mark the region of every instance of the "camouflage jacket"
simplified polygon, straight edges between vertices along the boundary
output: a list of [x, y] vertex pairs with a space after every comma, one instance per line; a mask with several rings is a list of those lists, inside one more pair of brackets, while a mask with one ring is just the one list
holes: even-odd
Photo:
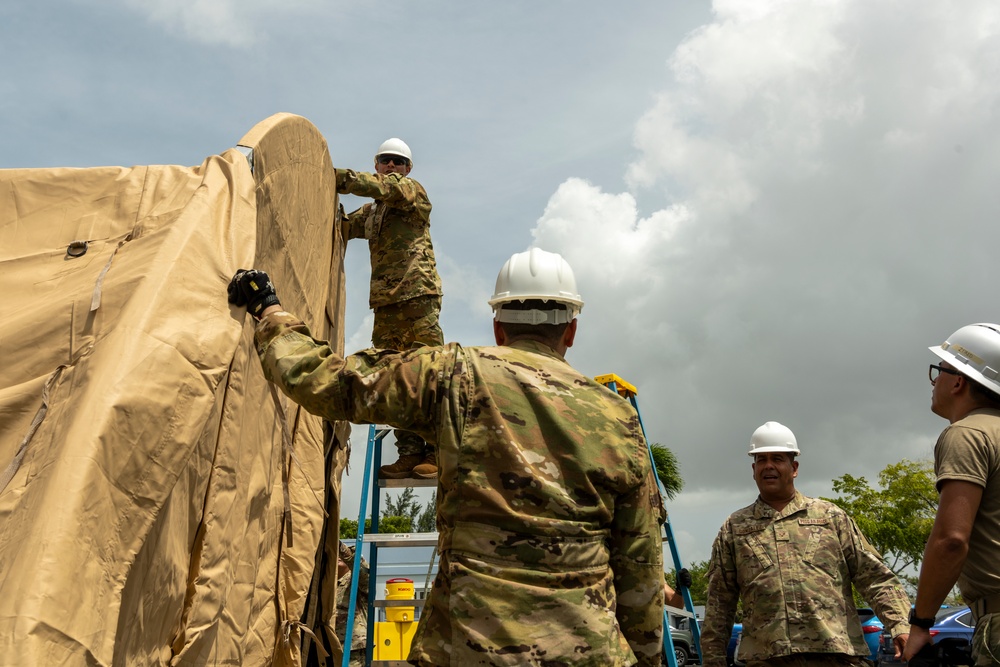
[[403, 352], [365, 350], [342, 360], [326, 345], [310, 338], [304, 325], [286, 312], [267, 316], [257, 327], [257, 344], [266, 376], [307, 410], [331, 420], [383, 423], [417, 432], [435, 446], [439, 468], [438, 493], [439, 571], [419, 623], [410, 657], [432, 665], [520, 665], [563, 664], [604, 666], [659, 665], [662, 657], [663, 572], [660, 524], [664, 514], [636, 412], [624, 399], [572, 369], [560, 355], [544, 344], [528, 341], [502, 347], [463, 348], [455, 343]]
[[714, 543], [708, 573], [708, 595], [702, 637], [705, 667], [724, 667], [738, 599], [743, 598], [743, 633], [740, 648], [740, 658], [760, 660], [802, 652], [837, 653], [858, 656], [869, 655], [853, 600], [852, 583], [894, 636], [909, 631], [908, 618], [910, 603], [899, 582], [845, 511], [826, 501], [809, 498], [797, 492], [793, 500], [779, 513], [761, 500], [732, 514], [724, 523]]
[[[351, 651], [365, 648], [367, 639], [367, 628], [369, 585], [369, 567], [366, 560], [362, 558], [359, 571], [359, 582], [353, 626]], [[345, 574], [338, 578], [335, 599], [337, 613], [335, 625], [335, 633], [346, 647], [346, 629], [349, 606], [352, 575], [353, 570], [348, 570]], [[355, 548], [347, 546], [341, 541], [341, 555], [347, 564], [353, 568], [353, 562]]]
[[417, 181], [397, 174], [381, 175], [342, 169], [336, 169], [336, 192], [372, 198], [374, 202], [365, 205], [351, 213], [343, 215], [343, 227], [347, 239], [364, 238], [368, 240], [371, 266], [370, 305], [373, 309], [422, 296], [443, 294], [430, 235], [430, 219], [431, 205], [425, 190]]

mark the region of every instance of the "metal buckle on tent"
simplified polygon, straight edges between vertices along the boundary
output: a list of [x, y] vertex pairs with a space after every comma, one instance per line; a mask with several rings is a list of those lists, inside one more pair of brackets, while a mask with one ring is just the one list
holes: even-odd
[[78, 240], [70, 243], [67, 249], [67, 256], [74, 258], [82, 256], [88, 251], [88, 242], [84, 240]]

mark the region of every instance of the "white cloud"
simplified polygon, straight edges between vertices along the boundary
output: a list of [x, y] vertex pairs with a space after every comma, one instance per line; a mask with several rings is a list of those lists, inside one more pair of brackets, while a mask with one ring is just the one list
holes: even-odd
[[356, 329], [346, 337], [345, 344], [345, 352], [349, 353], [371, 347], [372, 343], [372, 332], [374, 321], [374, 314], [370, 312], [364, 316]]
[[259, 43], [267, 35], [268, 21], [277, 13], [288, 14], [318, 4], [308, 0], [112, 0], [145, 17], [152, 23], [161, 27], [169, 34], [194, 42], [209, 45], [219, 45], [236, 48], [245, 48]]
[[[929, 454], [935, 431], [943, 425], [927, 411], [926, 348], [969, 320], [1000, 320], [995, 298], [1000, 202], [994, 182], [1000, 169], [1000, 5], [970, 1], [958, 13], [939, 4], [843, 2], [715, 2], [715, 21], [691, 34], [673, 55], [663, 92], [635, 126], [635, 143], [641, 154], [625, 171], [632, 193], [613, 194], [571, 177], [558, 187], [532, 233], [537, 245], [563, 253], [575, 268], [586, 302], [575, 364], [585, 367], [608, 367], [639, 385], [649, 437], [675, 448], [691, 490], [752, 489], [744, 449], [754, 427], [772, 418], [795, 428], [803, 445], [802, 484], [814, 487], [846, 472], [874, 475], [890, 461]], [[670, 207], [646, 216], [638, 213], [645, 192], [665, 193]]]

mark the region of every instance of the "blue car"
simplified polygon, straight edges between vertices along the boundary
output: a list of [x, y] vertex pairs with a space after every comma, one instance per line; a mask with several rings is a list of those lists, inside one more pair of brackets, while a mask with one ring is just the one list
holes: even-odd
[[860, 622], [865, 641], [869, 649], [869, 659], [874, 663], [878, 664], [882, 640], [884, 625], [871, 608], [857, 608]]
[[736, 649], [742, 633], [742, 623], [735, 623], [732, 632], [730, 640], [727, 647], [727, 664], [731, 666], [737, 665], [738, 666], [744, 663], [736, 661]]
[[[974, 632], [974, 621], [968, 606], [942, 608], [935, 616], [935, 623], [929, 631], [935, 646], [941, 651], [950, 664], [971, 664], [971, 645]], [[895, 659], [895, 649], [891, 638], [888, 633], [883, 633], [879, 664], [905, 664], [900, 660]], [[969, 662], [961, 662], [965, 658]]]

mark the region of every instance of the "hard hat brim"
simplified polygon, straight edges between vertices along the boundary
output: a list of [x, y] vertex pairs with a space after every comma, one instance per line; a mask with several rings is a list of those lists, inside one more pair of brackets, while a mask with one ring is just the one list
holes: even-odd
[[777, 452], [790, 453], [797, 455], [800, 455], [800, 450], [787, 447], [771, 446], [765, 446], [749, 451], [748, 455], [752, 457], [757, 454]]
[[1000, 394], [1000, 383], [994, 380], [990, 380], [978, 370], [967, 363], [959, 359], [957, 355], [946, 350], [941, 345], [929, 347], [928, 349], [942, 360], [947, 362], [963, 375], [995, 393]]

